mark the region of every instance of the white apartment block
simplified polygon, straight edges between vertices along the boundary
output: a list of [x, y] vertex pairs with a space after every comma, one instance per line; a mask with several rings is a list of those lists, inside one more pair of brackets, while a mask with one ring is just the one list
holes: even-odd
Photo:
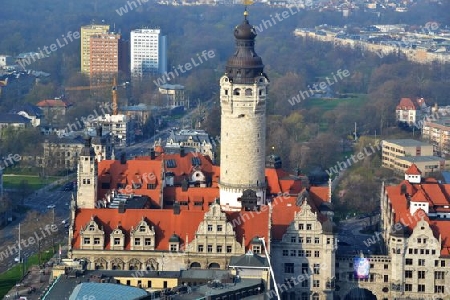
[[132, 77], [141, 77], [145, 75], [158, 73], [161, 74], [167, 72], [167, 55], [166, 36], [161, 36], [161, 29], [137, 29], [132, 31], [131, 30], [130, 40], [131, 52], [130, 50], [131, 60], [130, 69]]

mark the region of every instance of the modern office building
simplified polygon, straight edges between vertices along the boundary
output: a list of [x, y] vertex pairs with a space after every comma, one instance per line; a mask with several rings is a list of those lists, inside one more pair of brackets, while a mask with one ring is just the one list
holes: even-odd
[[167, 73], [167, 47], [166, 36], [161, 35], [161, 29], [137, 29], [132, 31], [131, 30], [130, 41], [130, 52], [131, 60], [130, 69], [132, 77], [140, 78], [147, 75]]
[[437, 171], [443, 171], [447, 166], [447, 162], [442, 158], [434, 156], [433, 145], [416, 140], [410, 139], [397, 139], [393, 140], [382, 140], [382, 166], [401, 173], [405, 172], [412, 164], [416, 164], [424, 173], [424, 175]]
[[89, 25], [81, 26], [81, 72], [86, 74], [90, 74], [90, 61], [91, 63], [90, 54], [90, 37], [93, 35], [103, 34], [108, 32], [110, 27], [109, 25], [101, 24], [93, 24]]

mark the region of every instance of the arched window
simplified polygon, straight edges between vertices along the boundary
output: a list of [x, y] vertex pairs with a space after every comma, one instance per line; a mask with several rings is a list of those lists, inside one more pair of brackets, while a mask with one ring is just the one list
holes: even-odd
[[234, 88], [233, 95], [238, 95], [239, 97], [240, 93], [240, 89], [238, 88], [236, 88], [235, 90]]
[[252, 89], [249, 88], [245, 90], [245, 96], [252, 96], [253, 92], [252, 94]]

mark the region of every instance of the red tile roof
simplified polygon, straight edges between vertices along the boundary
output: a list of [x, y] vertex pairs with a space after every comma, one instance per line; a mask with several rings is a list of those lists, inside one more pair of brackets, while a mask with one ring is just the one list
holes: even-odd
[[[103, 160], [98, 163], [98, 191], [97, 195], [98, 199], [102, 199], [108, 191], [116, 189], [119, 183], [124, 185], [127, 187], [119, 189], [119, 193], [128, 194], [144, 195], [150, 197], [153, 205], [157, 206], [161, 205], [160, 189], [162, 188], [162, 181], [161, 177], [162, 171], [162, 164], [160, 161], [152, 160], [128, 160], [124, 165], [118, 160]], [[137, 183], [136, 181], [142, 182], [142, 187], [138, 189], [133, 189], [132, 183]], [[156, 183], [156, 189], [148, 189], [146, 184], [151, 184]], [[109, 183], [109, 188], [102, 188], [103, 183]]]
[[[73, 247], [78, 248], [80, 244], [80, 229], [87, 224], [93, 215], [105, 230], [106, 238], [106, 249], [109, 249], [109, 233], [119, 225], [125, 232], [129, 232], [132, 226], [136, 226], [143, 216], [155, 227], [157, 240], [156, 250], [167, 250], [169, 237], [175, 232], [181, 238], [183, 243], [186, 236], [191, 241], [210, 204], [218, 198], [220, 193], [218, 185], [220, 171], [220, 167], [213, 165], [208, 157], [192, 153], [188, 153], [182, 157], [178, 154], [161, 154], [153, 160], [148, 157], [140, 157], [133, 160], [128, 160], [123, 164], [118, 160], [104, 160], [98, 163], [98, 178], [99, 184], [98, 199], [102, 199], [107, 192], [117, 188], [118, 183], [128, 186], [118, 191], [122, 193], [150, 196], [152, 205], [163, 209], [128, 209], [123, 213], [119, 213], [117, 209], [79, 209], [76, 216]], [[281, 169], [266, 169], [266, 176], [270, 189], [270, 194], [279, 194], [273, 201], [272, 228], [272, 238], [281, 239], [287, 228], [300, 208], [297, 204], [297, 196], [302, 190], [301, 180]], [[260, 212], [226, 212], [228, 220], [234, 227], [237, 241], [241, 243], [245, 236], [246, 250], [250, 249], [251, 240], [256, 237], [268, 238], [269, 216], [268, 206], [262, 206]], [[161, 194], [163, 170], [172, 172], [181, 178], [198, 169], [192, 165], [194, 156], [199, 158], [201, 171], [212, 179], [211, 187], [189, 187], [185, 192], [181, 186], [165, 187]], [[318, 207], [328, 199], [328, 187], [312, 187], [309, 192], [311, 209], [318, 214], [319, 221], [323, 221], [327, 218], [318, 211]], [[180, 215], [175, 215], [172, 208], [175, 201], [187, 202], [187, 205], [180, 205]], [[133, 188], [132, 183], [142, 183], [142, 187], [137, 189]], [[157, 185], [155, 189], [146, 189], [149, 183]], [[167, 160], [172, 160], [172, 168], [167, 168]], [[128, 236], [126, 242], [126, 249], [130, 248]], [[102, 188], [102, 184], [109, 184], [109, 188]]]
[[415, 110], [417, 109], [416, 106], [413, 101], [409, 98], [401, 98], [400, 102], [397, 106], [396, 109], [399, 110]]
[[422, 173], [414, 163], [405, 171], [405, 174], [410, 175], [421, 175]]
[[175, 215], [172, 209], [128, 209], [123, 213], [119, 213], [117, 209], [79, 209], [76, 216], [75, 223], [73, 247], [79, 250], [81, 241], [80, 230], [88, 224], [92, 216], [95, 216], [95, 220], [103, 229], [105, 233], [105, 249], [110, 249], [110, 235], [120, 222], [120, 227], [125, 233], [125, 250], [130, 250], [130, 238], [129, 233], [132, 227], [136, 228], [143, 216], [150, 226], [154, 226], [156, 237], [156, 244], [155, 249], [160, 250], [168, 250], [169, 245], [168, 242], [173, 233], [177, 234], [181, 238], [183, 245], [187, 234], [190, 243], [193, 239], [198, 226], [203, 219], [205, 211], [181, 211], [179, 215]]
[[447, 209], [443, 208], [444, 205], [450, 205], [450, 196], [449, 198], [450, 185], [443, 185], [432, 179], [430, 183], [412, 184], [407, 181], [403, 181], [398, 185], [385, 187], [392, 210], [394, 214], [394, 223], [401, 223], [411, 231], [416, 227], [417, 223], [423, 215], [425, 221], [429, 223], [433, 230], [435, 237], [439, 238], [440, 235], [442, 239], [442, 244], [441, 255], [450, 255], [450, 221], [430, 220], [426, 213], [421, 209], [416, 210], [412, 216], [410, 212], [405, 194], [401, 194], [401, 186], [406, 185], [406, 193], [410, 196], [412, 201], [428, 202], [430, 206], [429, 212], [447, 212]]
[[36, 106], [41, 107], [68, 107], [69, 105], [69, 104], [61, 100], [42, 100], [36, 104]]

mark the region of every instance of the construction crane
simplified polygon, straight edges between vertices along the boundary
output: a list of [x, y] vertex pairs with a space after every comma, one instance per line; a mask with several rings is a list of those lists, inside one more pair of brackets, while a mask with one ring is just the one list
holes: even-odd
[[118, 113], [118, 100], [117, 91], [118, 87], [122, 87], [127, 88], [129, 84], [129, 82], [125, 82], [119, 85], [117, 85], [117, 80], [114, 76], [112, 85], [110, 84], [101, 85], [93, 86], [82, 86], [68, 87], [63, 90], [68, 91], [77, 91], [92, 90], [106, 88], [112, 88], [112, 99], [113, 115], [117, 115]]
[[260, 242], [261, 241], [266, 254], [267, 262], [268, 260], [270, 274], [271, 274], [274, 285], [274, 287], [277, 297], [278, 300], [281, 300], [280, 293], [279, 295], [278, 287], [276, 282], [274, 273], [270, 259], [270, 254], [266, 246], [265, 239], [263, 238], [259, 238]]

